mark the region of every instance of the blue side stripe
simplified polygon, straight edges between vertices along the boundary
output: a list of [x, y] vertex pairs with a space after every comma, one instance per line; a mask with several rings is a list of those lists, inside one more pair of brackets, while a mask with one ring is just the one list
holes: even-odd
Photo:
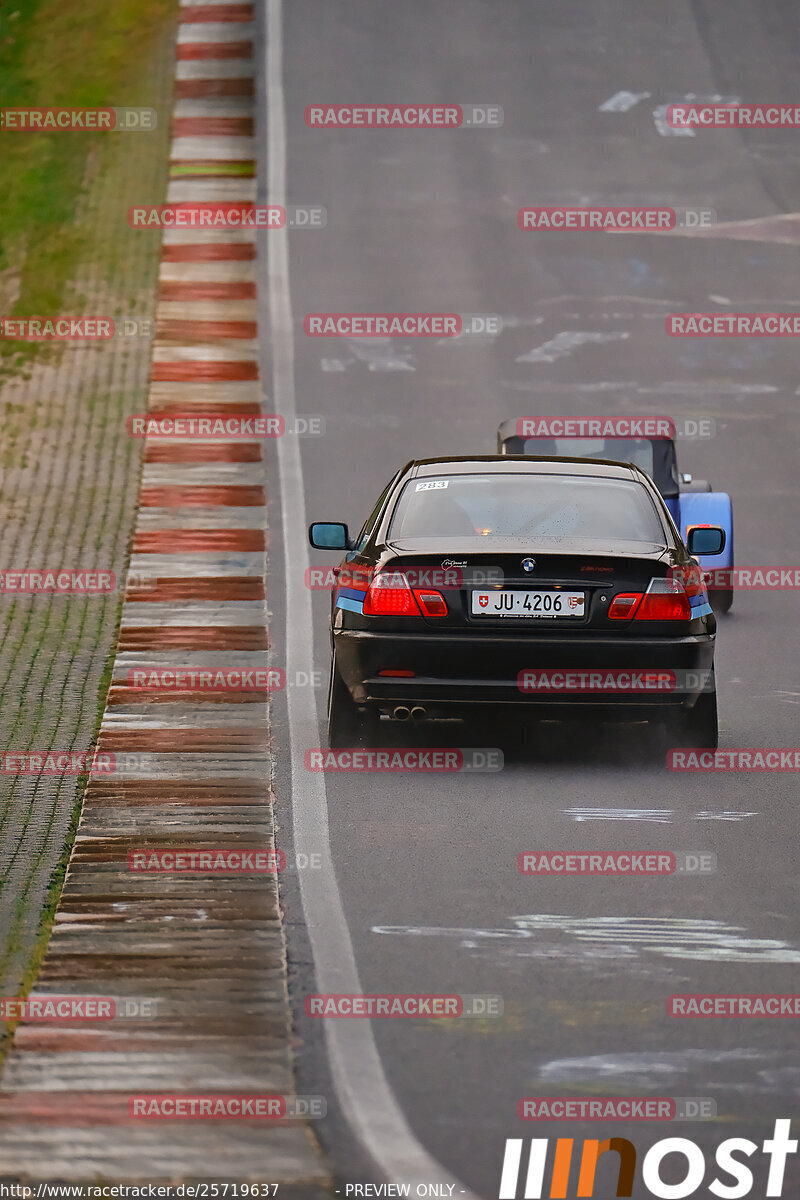
[[354, 612], [363, 615], [363, 598], [359, 601], [337, 594], [335, 606], [337, 608]]

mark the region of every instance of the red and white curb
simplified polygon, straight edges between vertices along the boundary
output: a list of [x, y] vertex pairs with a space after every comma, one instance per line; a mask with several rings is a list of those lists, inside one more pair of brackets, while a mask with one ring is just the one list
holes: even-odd
[[[324, 1196], [329, 1182], [307, 1127], [296, 1120], [149, 1122], [132, 1118], [128, 1102], [137, 1092], [294, 1094], [283, 942], [276, 878], [262, 875], [204, 876], [129, 871], [126, 856], [133, 847], [274, 849], [267, 692], [132, 686], [131, 670], [266, 669], [269, 655], [265, 590], [267, 518], [262, 441], [256, 437], [215, 442], [148, 437], [118, 646], [97, 748], [116, 756], [113, 774], [91, 776], [51, 939], [33, 994], [148, 998], [150, 1016], [63, 1027], [23, 1021], [17, 1027], [0, 1088], [0, 1150], [6, 1175], [34, 1178], [222, 1178], [278, 1181], [288, 1195]], [[258, 415], [265, 411], [258, 362], [255, 230], [184, 228], [164, 231], [148, 410], [151, 414]], [[255, 202], [253, 5], [235, 0], [183, 1], [177, 37], [175, 103], [167, 201]]]
[[[130, 568], [132, 579], [152, 581], [127, 593], [113, 683], [99, 738], [100, 750], [148, 749], [167, 736], [171, 740], [170, 763], [179, 755], [186, 768], [201, 771], [206, 764], [199, 748], [206, 744], [215, 764], [220, 747], [237, 735], [250, 753], [232, 754], [224, 770], [258, 784], [266, 775], [266, 707], [263, 696], [246, 693], [246, 702], [226, 703], [220, 694], [148, 690], [145, 709], [154, 714], [142, 728], [142, 706], [125, 683], [132, 668], [266, 668], [268, 651], [265, 602], [266, 509], [261, 443], [255, 438], [216, 443], [148, 437]], [[152, 414], [257, 415], [263, 412], [258, 360], [254, 230], [184, 229], [165, 231], [149, 409]], [[246, 3], [183, 4], [177, 40], [177, 87], [167, 202], [254, 202], [256, 189], [253, 126], [253, 8]], [[149, 757], [138, 770], [148, 775], [160, 760]], [[231, 163], [243, 174], [230, 177]]]

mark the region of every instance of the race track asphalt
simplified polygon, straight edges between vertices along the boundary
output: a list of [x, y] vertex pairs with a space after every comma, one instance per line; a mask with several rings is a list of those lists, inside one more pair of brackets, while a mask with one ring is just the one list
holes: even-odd
[[[297, 411], [325, 417], [326, 435], [301, 440], [307, 519], [341, 519], [358, 529], [393, 471], [411, 457], [493, 451], [500, 420], [525, 414], [652, 414], [715, 419], [714, 438], [678, 444], [680, 467], [732, 494], [738, 565], [800, 564], [797, 492], [798, 371], [793, 339], [671, 339], [663, 320], [672, 311], [798, 311], [798, 244], [775, 241], [775, 216], [800, 210], [800, 134], [701, 130], [695, 138], [660, 134], [658, 108], [690, 95], [788, 103], [799, 99], [800, 12], [784, 0], [528, 0], [345, 0], [294, 0], [285, 7], [284, 54], [289, 202], [325, 206], [327, 227], [289, 234]], [[665, 1002], [672, 993], [792, 993], [800, 955], [796, 924], [797, 774], [674, 774], [642, 747], [640, 731], [603, 731], [590, 741], [569, 733], [532, 758], [512, 757], [500, 774], [470, 776], [329, 776], [327, 789], [333, 864], [365, 992], [455, 992], [502, 995], [505, 1016], [490, 1021], [373, 1022], [384, 1072], [417, 1138], [440, 1164], [483, 1197], [496, 1195], [505, 1138], [625, 1136], [642, 1148], [671, 1133], [692, 1138], [709, 1154], [728, 1135], [764, 1140], [776, 1119], [796, 1114], [800, 1075], [791, 1020], [670, 1019]], [[798, 743], [797, 592], [737, 592], [733, 612], [719, 621], [717, 659], [722, 747], [788, 747]], [[515, 215], [523, 204], [640, 204], [711, 207], [721, 223], [760, 219], [746, 241], [719, 227], [708, 237], [520, 232]], [[450, 341], [404, 339], [387, 346], [305, 337], [301, 318], [308, 312], [441, 312], [500, 314], [504, 331], [496, 338]], [[720, 1120], [652, 1126], [522, 1123], [515, 1110], [523, 1095], [711, 1097]], [[716, 855], [717, 870], [703, 877], [532, 879], [517, 873], [517, 854], [530, 849], [703, 851]], [[503, 127], [444, 131], [308, 129], [302, 115], [307, 104], [381, 101], [470, 102], [502, 105]], [[322, 1092], [330, 1082], [320, 1026], [303, 1017], [303, 996], [316, 986], [295, 876], [284, 879], [301, 1092]], [[285, 574], [298, 569], [296, 547], [283, 545], [274, 453], [268, 479], [273, 534], [270, 582], [276, 664], [286, 646]], [[342, 1181], [376, 1179], [332, 1096], [319, 1132]], [[313, 664], [328, 681], [327, 593], [313, 594]], [[292, 854], [288, 757], [279, 753], [276, 781], [283, 847]], [[288, 744], [285, 698], [276, 698], [274, 736], [278, 747]], [[644, 95], [625, 111], [600, 111], [605, 102], [622, 91]], [[315, 692], [323, 746], [325, 686]], [[312, 565], [333, 565], [337, 556], [310, 552]], [[453, 734], [433, 732], [432, 743], [453, 744]]]

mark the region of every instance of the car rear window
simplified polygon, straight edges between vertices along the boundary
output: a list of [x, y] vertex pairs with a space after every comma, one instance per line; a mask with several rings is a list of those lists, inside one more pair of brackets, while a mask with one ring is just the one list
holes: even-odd
[[550, 457], [582, 457], [621, 462], [631, 462], [650, 476], [654, 477], [654, 454], [652, 442], [648, 439], [604, 438], [570, 438], [529, 438], [524, 441], [522, 452], [527, 455]]
[[515, 474], [421, 476], [407, 481], [395, 508], [388, 532], [388, 538], [482, 537], [487, 538], [615, 539], [664, 544], [664, 532], [653, 503], [642, 483], [600, 477]]

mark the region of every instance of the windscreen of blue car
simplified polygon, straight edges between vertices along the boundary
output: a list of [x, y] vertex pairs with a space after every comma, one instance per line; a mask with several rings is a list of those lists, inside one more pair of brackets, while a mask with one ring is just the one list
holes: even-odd
[[632, 463], [654, 478], [654, 460], [653, 443], [648, 439], [610, 438], [570, 438], [529, 438], [524, 440], [523, 453], [527, 455], [545, 456], [591, 458], [619, 462]]
[[491, 538], [616, 539], [635, 542], [664, 544], [664, 533], [653, 503], [644, 486], [638, 482], [589, 476], [563, 476], [523, 474], [466, 474], [415, 478], [406, 483], [393, 513], [388, 532], [389, 539], [482, 537]]

